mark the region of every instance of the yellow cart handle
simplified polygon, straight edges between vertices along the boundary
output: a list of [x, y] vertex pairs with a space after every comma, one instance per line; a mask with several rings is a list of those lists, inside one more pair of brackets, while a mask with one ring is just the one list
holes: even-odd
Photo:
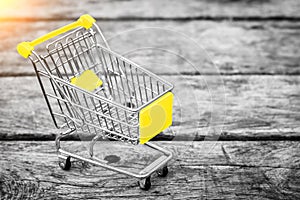
[[18, 44], [17, 49], [18, 53], [25, 58], [28, 58], [36, 45], [38, 45], [48, 40], [66, 32], [76, 28], [79, 27], [83, 27], [87, 29], [91, 28], [96, 20], [94, 18], [87, 14], [83, 15], [76, 21], [72, 23], [62, 27], [58, 29], [46, 34], [30, 42], [22, 42]]

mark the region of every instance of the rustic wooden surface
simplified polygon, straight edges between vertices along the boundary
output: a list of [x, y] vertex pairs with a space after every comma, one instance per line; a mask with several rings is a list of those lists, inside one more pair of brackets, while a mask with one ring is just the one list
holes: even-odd
[[[103, 0], [77, 1], [14, 0], [0, 2], [0, 199], [140, 199], [300, 199], [300, 123], [300, 48], [300, 1], [296, 0], [225, 0], [213, 1], [207, 0], [195, 1], [141, 0], [117, 1]], [[17, 54], [15, 48], [18, 42], [30, 40], [68, 23], [85, 13], [93, 15], [109, 40], [112, 49], [151, 70], [174, 84], [176, 97], [173, 133], [167, 132], [158, 136], [155, 140], [173, 140], [169, 142], [157, 142], [174, 152], [175, 157], [170, 164], [170, 175], [162, 180], [153, 175], [151, 191], [140, 191], [134, 179], [120, 175], [80, 162], [75, 162], [71, 171], [65, 173], [58, 167], [53, 140], [58, 131], [54, 128], [34, 74], [32, 66]], [[132, 163], [139, 168], [152, 158], [144, 148], [123, 145], [113, 142], [102, 142], [97, 146], [99, 154], [104, 158], [113, 155], [121, 160], [116, 165], [125, 166]], [[66, 141], [65, 145], [82, 153], [83, 143], [78, 141]], [[194, 45], [190, 38], [200, 44], [206, 51]], [[208, 53], [215, 65], [205, 58]], [[176, 54], [183, 56], [186, 60], [179, 58]], [[76, 136], [68, 140], [79, 140]]]
[[[223, 21], [225, 22], [207, 21], [189, 21], [184, 23], [176, 21], [167, 22], [165, 21], [98, 21], [109, 41], [112, 49], [121, 54], [126, 54], [126, 56], [140, 64], [147, 66], [152, 71], [158, 74], [176, 74], [180, 73], [188, 75], [201, 74], [217, 74], [216, 68], [212, 66], [210, 62], [205, 62], [204, 57], [206, 53], [212, 56], [213, 60], [221, 74], [245, 74], [249, 75], [258, 74], [295, 74], [300, 75], [300, 69], [299, 68], [300, 60], [299, 56], [300, 52], [299, 46], [300, 26], [299, 22], [291, 22], [287, 21], [281, 22], [273, 21], [237, 22]], [[6, 42], [0, 46], [0, 76], [33, 75], [34, 71], [30, 65], [24, 62], [23, 58], [19, 56], [15, 50], [17, 43], [21, 41], [27, 41], [42, 35], [56, 28], [71, 23], [70, 19], [61, 21], [15, 22], [0, 22], [0, 39]], [[169, 53], [157, 50], [160, 48], [182, 56], [187, 59], [191, 64]], [[162, 29], [170, 29], [176, 32], [158, 29], [142, 29], [146, 27], [159, 27]], [[205, 52], [194, 44], [190, 39], [193, 39], [208, 52]], [[160, 63], [170, 67], [163, 67], [153, 63]], [[191, 65], [192, 63], [198, 70], [194, 69]], [[183, 32], [188, 38], [181, 35]], [[153, 47], [148, 50], [147, 47]], [[143, 39], [147, 36], [147, 40]]]
[[[139, 189], [135, 179], [116, 174], [103, 169], [78, 162], [73, 163], [74, 167], [69, 172], [64, 172], [57, 166], [57, 159], [53, 147], [55, 142], [2, 142], [0, 146], [2, 157], [0, 162], [2, 170], [0, 174], [2, 181], [6, 181], [1, 190], [5, 198], [13, 195], [25, 197], [30, 194], [33, 199], [46, 198], [80, 199], [132, 198], [137, 199], [143, 198], [152, 199], [258, 199], [298, 199], [300, 194], [300, 165], [299, 142], [281, 142], [195, 142], [191, 143], [183, 142], [158, 142], [174, 152], [176, 156], [170, 165], [170, 172], [168, 177], [164, 178], [152, 177], [152, 189], [146, 192]], [[150, 157], [147, 153], [137, 155], [137, 153], [147, 151], [136, 151], [137, 147], [120, 145], [119, 143], [108, 142], [96, 145], [97, 152], [104, 151], [101, 155], [105, 158], [113, 155], [121, 160], [110, 164], [123, 166], [142, 167]], [[66, 144], [69, 148], [83, 146], [79, 142], [69, 142]]]
[[[262, 140], [271, 139], [275, 140], [284, 139], [291, 140], [300, 138], [299, 120], [300, 118], [300, 76], [222, 76], [225, 85], [219, 85], [218, 81], [214, 84], [210, 84], [209, 87], [205, 85], [205, 80], [209, 79], [212, 80], [218, 78], [213, 76], [165, 76], [161, 77], [175, 84], [174, 92], [176, 96], [174, 108], [174, 124], [173, 129], [176, 134], [176, 139], [193, 139], [200, 140], [207, 135], [212, 134], [219, 134], [217, 129], [208, 133], [207, 128], [222, 127], [221, 140]], [[1, 124], [0, 129], [0, 139], [8, 139], [12, 140], [21, 139], [44, 139], [53, 140], [57, 131], [53, 127], [49, 112], [44, 100], [37, 82], [36, 77], [7, 77], [0, 79], [0, 94], [0, 110], [2, 114], [0, 117]], [[171, 136], [175, 133], [166, 132], [166, 134]], [[213, 90], [214, 94], [211, 94], [208, 89]], [[211, 103], [212, 95], [216, 95]], [[213, 102], [214, 108], [210, 107]]]
[[171, 2], [167, 0], [154, 0], [150, 1], [144, 0], [115, 1], [103, 0], [101, 1], [93, 0], [81, 2], [69, 0], [56, 0], [50, 2], [46, 0], [14, 0], [12, 6], [2, 10], [0, 17], [6, 19], [24, 18], [37, 20], [46, 19], [77, 18], [80, 14], [89, 13], [97, 18], [126, 20], [131, 19], [157, 20], [172, 19], [182, 20], [201, 19], [218, 19], [257, 20], [272, 19], [279, 20], [281, 19], [298, 20], [300, 15], [299, 10], [300, 3], [296, 0], [265, 0], [261, 1], [251, 0], [221, 0], [217, 1], [203, 0], [200, 1], [194, 0], [183, 1], [179, 0], [175, 0]]

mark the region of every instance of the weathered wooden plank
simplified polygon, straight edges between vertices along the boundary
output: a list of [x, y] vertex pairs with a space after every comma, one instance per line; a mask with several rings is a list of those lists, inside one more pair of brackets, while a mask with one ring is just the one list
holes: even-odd
[[[158, 74], [235, 74], [300, 74], [299, 62], [300, 63], [299, 53], [300, 40], [299, 23], [281, 22], [250, 22], [246, 23], [232, 22], [192, 21], [184, 23], [159, 21], [151, 22], [139, 22], [133, 21], [115, 22], [117, 21], [107, 22], [99, 21], [98, 23], [104, 31], [113, 50], [131, 59], [141, 65], [146, 66], [152, 71]], [[20, 42], [34, 39], [54, 29], [69, 23], [72, 21], [56, 21], [54, 22], [37, 22], [33, 23], [19, 22], [0, 22], [0, 39], [2, 42], [0, 48], [0, 76], [5, 76], [28, 75], [33, 74], [33, 69], [23, 58], [16, 53], [16, 45]], [[211, 59], [216, 65], [214, 67], [207, 54], [211, 55]], [[160, 28], [148, 28], [150, 27], [162, 27]], [[199, 47], [204, 47], [205, 51]]]
[[[220, 77], [214, 76], [161, 76], [165, 79], [174, 84], [175, 103], [174, 108], [174, 125], [172, 129], [174, 133], [166, 132], [163, 138], [183, 140], [202, 139], [206, 136], [212, 136], [216, 137], [220, 136], [222, 140], [258, 140], [265, 139], [276, 140], [283, 139], [292, 140], [299, 139], [300, 100], [300, 76], [224, 76]], [[55, 130], [46, 105], [35, 77], [7, 77], [0, 79], [0, 123], [0, 138], [5, 139], [20, 140], [25, 139], [29, 140], [34, 139], [42, 140], [47, 139], [53, 140], [58, 130]], [[221, 80], [221, 78], [224, 82], [224, 86]]]
[[[147, 192], [139, 190], [135, 179], [121, 175], [81, 162], [75, 162], [70, 171], [62, 171], [58, 166], [53, 142], [1, 142], [0, 179], [1, 187], [0, 196], [9, 198], [15, 196], [26, 198], [30, 195], [30, 199], [62, 199], [105, 199], [118, 198], [125, 199], [129, 198], [138, 199], [142, 198], [147, 199], [264, 199], [300, 199], [299, 189], [300, 183], [299, 142], [194, 142], [190, 143], [184, 142], [164, 142], [159, 144], [173, 151], [175, 157], [169, 165], [169, 173], [167, 177], [160, 179], [156, 175], [152, 175], [152, 188]], [[97, 156], [105, 158], [112, 156], [119, 158], [113, 165], [131, 168], [142, 167], [155, 157], [147, 149], [137, 146], [133, 146], [112, 142], [96, 143]], [[79, 142], [66, 142], [65, 145], [79, 154], [84, 152], [83, 144]]]
[[288, 0], [282, 1], [278, 0], [264, 1], [233, 0], [217, 1], [208, 1], [204, 0], [200, 1], [194, 0], [185, 1], [175, 0], [176, 1], [160, 0], [149, 1], [145, 0], [117, 1], [96, 1], [92, 0], [83, 2], [77, 1], [70, 1], [56, 0], [51, 2], [44, 0], [40, 1], [34, 0], [16, 0], [6, 3], [2, 3], [0, 11], [0, 17], [5, 19], [10, 18], [51, 19], [72, 18], [88, 12], [98, 18], [113, 19], [154, 19], [212, 19], [280, 19], [285, 18], [292, 19], [299, 18], [299, 9], [300, 3], [296, 0]]

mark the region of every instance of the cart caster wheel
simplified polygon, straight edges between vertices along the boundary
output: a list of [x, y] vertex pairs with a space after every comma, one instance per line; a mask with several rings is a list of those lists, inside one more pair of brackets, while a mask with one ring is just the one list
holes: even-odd
[[168, 173], [168, 168], [169, 167], [165, 166], [164, 167], [156, 171], [158, 176], [161, 177], [166, 177]]
[[148, 190], [152, 187], [151, 186], [150, 176], [145, 179], [143, 179], [139, 181], [138, 182], [140, 189], [147, 191]]
[[59, 164], [59, 165], [61, 168], [61, 169], [65, 170], [69, 170], [71, 167], [71, 160], [70, 162], [71, 157], [69, 156], [64, 160], [65, 159], [60, 159]]

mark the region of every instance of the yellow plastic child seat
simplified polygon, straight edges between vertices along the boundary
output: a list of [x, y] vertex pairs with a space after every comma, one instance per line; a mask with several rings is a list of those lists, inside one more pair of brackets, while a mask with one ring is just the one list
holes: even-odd
[[70, 79], [71, 84], [75, 85], [83, 89], [87, 90], [91, 92], [95, 90], [97, 88], [101, 86], [102, 86], [103, 83], [95, 73], [91, 70], [85, 70], [82, 74], [77, 77], [74, 77]]

